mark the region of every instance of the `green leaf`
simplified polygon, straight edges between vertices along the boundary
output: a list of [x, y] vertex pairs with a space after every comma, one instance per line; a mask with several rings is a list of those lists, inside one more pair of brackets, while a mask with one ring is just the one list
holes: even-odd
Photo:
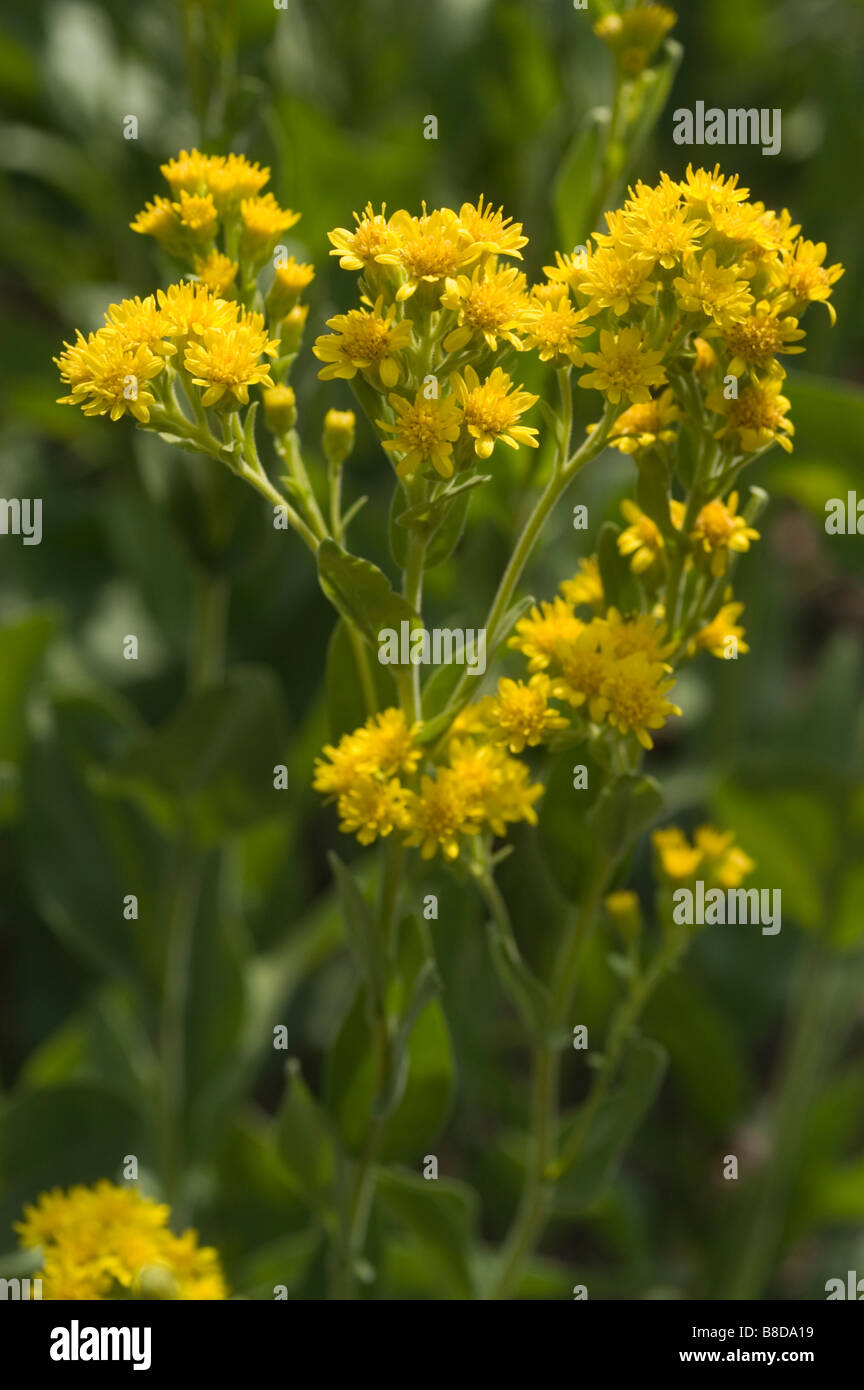
[[325, 683], [328, 721], [331, 740], [337, 742], [342, 735], [360, 727], [369, 715], [394, 704], [395, 690], [389, 668], [377, 660], [377, 656], [367, 652], [364, 645], [362, 649], [375, 690], [375, 709], [370, 711], [367, 707], [356, 654], [348, 623], [340, 617], [334, 628], [328, 646]]
[[383, 1004], [384, 981], [383, 966], [376, 925], [372, 911], [354, 875], [334, 852], [329, 852], [328, 861], [339, 892], [347, 934], [361, 975], [368, 987], [373, 1001]]
[[559, 241], [570, 252], [577, 246], [584, 245], [592, 229], [590, 222], [598, 186], [602, 160], [601, 152], [608, 132], [609, 111], [598, 110], [591, 113], [584, 129], [575, 136], [563, 159], [553, 184], [553, 202]]
[[401, 621], [407, 621], [413, 626], [420, 625], [420, 618], [408, 602], [394, 591], [384, 573], [367, 560], [351, 555], [327, 538], [318, 547], [318, 574], [323, 592], [339, 613], [359, 631], [367, 643], [378, 652], [378, 633], [387, 627], [398, 631]]
[[284, 759], [287, 742], [287, 724], [282, 693], [276, 677], [267, 669], [237, 668], [219, 685], [187, 700], [158, 731], [146, 735], [135, 749], [105, 770], [104, 786], [116, 795], [134, 799], [162, 829], [176, 835], [184, 828], [202, 845], [217, 844], [225, 835], [285, 811], [283, 792], [274, 786], [274, 770]]
[[609, 605], [616, 607], [622, 613], [630, 612], [638, 607], [636, 591], [628, 559], [620, 554], [617, 542], [621, 529], [616, 523], [606, 521], [602, 526], [598, 537], [597, 550], [598, 562], [604, 595]]
[[[560, 1180], [558, 1198], [561, 1208], [571, 1215], [582, 1211], [596, 1201], [612, 1181], [623, 1156], [657, 1095], [667, 1066], [667, 1056], [664, 1049], [652, 1040], [640, 1039], [629, 1048], [623, 1065], [620, 1080], [598, 1109], [573, 1164]], [[568, 1138], [580, 1123], [579, 1111], [564, 1128], [561, 1143], [561, 1154], [566, 1154]]]
[[470, 1256], [475, 1234], [477, 1216], [475, 1195], [468, 1185], [445, 1179], [427, 1180], [413, 1173], [389, 1169], [379, 1171], [376, 1185], [377, 1201], [390, 1218], [413, 1236], [429, 1261], [436, 1266], [448, 1297], [470, 1301], [475, 1295]]
[[[434, 531], [426, 551], [425, 563], [426, 570], [431, 569], [445, 562], [452, 554], [461, 540], [471, 499], [470, 491], [466, 490], [469, 484], [462, 488], [455, 490], [455, 499]], [[487, 480], [478, 477], [469, 481], [474, 484]]]
[[37, 610], [25, 619], [0, 629], [0, 824], [13, 818], [17, 811], [18, 801], [17, 772], [26, 744], [26, 717], [29, 696], [40, 670], [45, 651], [56, 626], [56, 616], [48, 610]]
[[369, 1020], [368, 989], [362, 985], [355, 993], [325, 1060], [324, 1081], [324, 1100], [346, 1152], [357, 1155], [361, 1150], [375, 1104], [377, 1080], [377, 1072]]
[[277, 1141], [279, 1152], [291, 1174], [310, 1198], [317, 1199], [332, 1187], [336, 1169], [336, 1158], [331, 1129], [326, 1116], [304, 1082], [298, 1059], [292, 1058], [286, 1063], [286, 1086], [277, 1119]]

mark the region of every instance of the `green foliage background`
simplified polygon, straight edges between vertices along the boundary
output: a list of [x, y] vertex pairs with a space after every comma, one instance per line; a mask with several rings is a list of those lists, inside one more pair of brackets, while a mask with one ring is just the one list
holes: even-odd
[[[226, 473], [209, 533], [202, 525], [195, 471], [152, 436], [61, 408], [52, 356], [75, 329], [97, 327], [107, 301], [150, 292], [169, 272], [127, 222], [160, 187], [159, 161], [203, 139], [273, 166], [276, 197], [303, 212], [291, 249], [316, 263], [309, 336], [349, 301], [349, 280], [327, 255], [326, 233], [370, 200], [413, 209], [486, 195], [525, 223], [534, 274], [564, 242], [574, 145], [589, 111], [609, 98], [611, 66], [586, 17], [563, 0], [331, 0], [129, 4], [61, 0], [8, 10], [0, 47], [0, 274], [2, 281], [0, 496], [44, 499], [42, 546], [0, 535], [0, 1249], [14, 1245], [10, 1223], [40, 1189], [119, 1174], [124, 1155], [136, 1154], [149, 1181], [157, 1163], [148, 1108], [155, 1066], [147, 1001], [159, 974], [178, 825], [206, 852], [193, 944], [185, 1137], [189, 1174], [177, 1206], [224, 1255], [232, 1288], [251, 1297], [324, 1295], [323, 1243], [303, 1196], [303, 1156], [284, 1164], [275, 1117], [285, 1084], [271, 1029], [282, 1022], [312, 1091], [324, 1092], [349, 1133], [364, 1102], [362, 1067], [347, 1024], [326, 1077], [321, 1063], [351, 999], [352, 977], [326, 855], [333, 848], [368, 872], [309, 789], [313, 756], [331, 732], [323, 684], [333, 617], [302, 548]], [[864, 921], [861, 635], [864, 624], [864, 541], [824, 535], [824, 502], [858, 487], [864, 423], [859, 197], [864, 6], [856, 0], [684, 0], [677, 36], [685, 50], [670, 100], [635, 169], [647, 181], [719, 155], [768, 206], [784, 207], [848, 269], [835, 294], [837, 329], [818, 308], [808, 315], [805, 371], [789, 370], [796, 453], [771, 453], [747, 478], [771, 492], [760, 541], [737, 572], [751, 652], [735, 664], [705, 660], [681, 679], [676, 696], [686, 712], [652, 757], [672, 817], [729, 824], [758, 863], [758, 883], [783, 888], [783, 933], [706, 932], [651, 1006], [645, 1030], [670, 1052], [670, 1071], [625, 1160], [574, 1182], [521, 1289], [525, 1297], [564, 1298], [579, 1281], [596, 1297], [724, 1297], [751, 1174], [758, 1170], [792, 1002], [806, 999], [813, 952], [827, 953], [836, 1029], [812, 1040], [824, 1083], [788, 1122], [795, 1148], [783, 1176], [780, 1245], [763, 1290], [775, 1298], [824, 1297], [824, 1281], [864, 1262], [864, 1058], [861, 1047]], [[501, 1238], [516, 1194], [527, 1097], [522, 1037], [489, 965], [480, 901], [434, 866], [417, 867], [411, 895], [440, 894], [435, 936], [446, 1018], [429, 1010], [413, 1046], [410, 1087], [393, 1123], [372, 1224], [370, 1297], [469, 1298], [475, 1262]], [[529, 460], [494, 458], [495, 483], [475, 496], [462, 549], [430, 575], [431, 620], [478, 626], [504, 561]], [[568, 788], [551, 786], [545, 802], [543, 836], [518, 848], [502, 876], [526, 956], [543, 961], [556, 852], [568, 847]], [[697, 101], [783, 110], [783, 153], [676, 148], [670, 111]], [[199, 563], [222, 574], [230, 592], [227, 681], [204, 696], [184, 695], [184, 663]], [[382, 564], [390, 468], [363, 430], [345, 486], [370, 498], [356, 525], [353, 548]], [[528, 578], [529, 592], [549, 595], [590, 545], [560, 509]], [[632, 485], [630, 464], [607, 453], [579, 480], [595, 533]], [[325, 408], [351, 405], [345, 384], [320, 384], [308, 349], [295, 379], [312, 456]], [[580, 1021], [600, 1032], [616, 988], [601, 942], [590, 962]], [[442, 1178], [433, 1195], [418, 1175], [424, 1153], [438, 1154]], [[743, 1180], [723, 1182], [722, 1158], [739, 1154]], [[288, 765], [290, 791], [272, 791], [272, 766]], [[569, 1101], [584, 1092], [584, 1066], [573, 1061]], [[139, 661], [123, 660], [122, 638], [139, 636]], [[122, 139], [123, 116], [138, 115], [139, 140]], [[121, 915], [127, 893], [140, 897], [137, 923]], [[426, 114], [438, 116], [439, 140], [422, 139]], [[646, 850], [633, 868], [637, 887], [648, 883]]]

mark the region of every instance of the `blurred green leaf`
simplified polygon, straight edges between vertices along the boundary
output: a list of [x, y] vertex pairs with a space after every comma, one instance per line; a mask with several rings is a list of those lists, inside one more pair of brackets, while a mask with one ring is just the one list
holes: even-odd
[[299, 1183], [302, 1190], [315, 1201], [330, 1189], [335, 1177], [336, 1159], [331, 1131], [326, 1117], [304, 1082], [298, 1060], [292, 1057], [286, 1064], [285, 1089], [277, 1118], [277, 1140], [280, 1154], [290, 1173]]
[[476, 1222], [476, 1196], [467, 1185], [444, 1179], [428, 1179], [397, 1169], [379, 1169], [377, 1177], [377, 1200], [390, 1217], [413, 1234], [423, 1254], [437, 1269], [443, 1282], [442, 1294], [457, 1299], [471, 1299], [475, 1296], [470, 1257]]

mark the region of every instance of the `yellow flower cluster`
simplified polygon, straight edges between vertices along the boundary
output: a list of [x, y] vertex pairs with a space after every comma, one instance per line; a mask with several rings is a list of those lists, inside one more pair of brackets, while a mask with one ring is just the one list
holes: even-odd
[[184, 1300], [225, 1300], [228, 1295], [217, 1251], [198, 1245], [197, 1234], [190, 1229], [178, 1237], [168, 1227], [170, 1208], [138, 1194], [133, 1188], [116, 1186], [104, 1179], [92, 1187], [76, 1186], [65, 1192], [57, 1189], [41, 1194], [35, 1205], [24, 1207], [24, 1219], [15, 1226], [22, 1247], [42, 1250], [42, 1298], [53, 1300], [95, 1300], [154, 1296]]
[[155, 409], [158, 428], [170, 406], [171, 393], [178, 375], [185, 390], [205, 408], [212, 406], [233, 411], [248, 403], [250, 387], [273, 385], [267, 358], [275, 356], [279, 342], [269, 338], [264, 317], [233, 301], [219, 298], [203, 285], [182, 282], [147, 297], [109, 306], [103, 327], [85, 338], [79, 331], [75, 344], [66, 344], [56, 363], [62, 380], [72, 388], [59, 402], [80, 406], [86, 415], [108, 415], [115, 421], [128, 412], [141, 424], [148, 425]]
[[326, 746], [316, 765], [314, 787], [330, 799], [336, 798], [342, 831], [355, 834], [359, 842], [366, 845], [397, 830], [409, 846], [419, 846], [425, 859], [440, 851], [448, 861], [457, 857], [466, 838], [485, 832], [505, 836], [508, 823], [524, 820], [535, 823], [534, 804], [542, 793], [542, 787], [531, 783], [527, 766], [508, 753], [506, 745], [524, 747], [537, 727], [549, 727], [543, 710], [525, 716], [526, 733], [521, 743], [512, 731], [480, 740], [468, 734], [481, 732], [482, 721], [456, 720], [441, 759], [424, 770], [420, 766], [424, 751], [417, 741], [418, 725], [410, 729], [401, 710], [391, 708], [370, 718], [363, 727], [342, 737], [337, 746]]
[[709, 825], [703, 825], [695, 830], [691, 844], [680, 827], [671, 827], [655, 831], [652, 836], [658, 868], [663, 878], [671, 882], [684, 882], [695, 877], [698, 871], [711, 885], [726, 889], [737, 888], [756, 867], [755, 863], [735, 842], [734, 831], [722, 832]]
[[[86, 337], [80, 332], [55, 360], [62, 379], [71, 387], [60, 403], [78, 405], [87, 415], [108, 415], [115, 421], [128, 413], [142, 426], [189, 436], [209, 408], [231, 413], [249, 404], [251, 388], [272, 389], [276, 359], [280, 381], [298, 347], [308, 309], [297, 301], [314, 276], [314, 267], [296, 261], [277, 242], [300, 216], [279, 206], [271, 193], [261, 193], [271, 172], [237, 154], [218, 156], [184, 151], [161, 167], [172, 196], [158, 195], [131, 223], [132, 230], [153, 237], [168, 254], [186, 264], [186, 278], [144, 299], [125, 300], [108, 308], [103, 327]], [[257, 274], [272, 256], [274, 276], [265, 300], [258, 287]], [[196, 445], [207, 453], [203, 434]]]

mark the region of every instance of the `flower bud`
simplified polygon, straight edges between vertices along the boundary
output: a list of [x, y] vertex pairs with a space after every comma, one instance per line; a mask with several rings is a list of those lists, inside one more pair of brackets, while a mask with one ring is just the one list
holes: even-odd
[[266, 304], [268, 315], [272, 320], [280, 320], [293, 309], [304, 289], [308, 287], [314, 277], [314, 267], [310, 264], [298, 263], [292, 255], [288, 260], [276, 265], [273, 283], [267, 297]]
[[328, 462], [332, 468], [339, 468], [350, 454], [354, 446], [356, 419], [354, 412], [329, 409], [325, 416], [322, 437], [322, 448]]
[[625, 943], [638, 939], [642, 931], [643, 925], [640, 901], [636, 893], [630, 890], [620, 890], [607, 895], [604, 901], [605, 910], [611, 924]]
[[297, 419], [297, 410], [295, 393], [292, 387], [282, 384], [266, 389], [263, 394], [263, 403], [266, 422], [270, 430], [277, 435], [284, 434], [293, 428]]
[[296, 304], [283, 319], [281, 326], [281, 352], [285, 355], [296, 353], [299, 349], [302, 339], [309, 311], [309, 305]]

